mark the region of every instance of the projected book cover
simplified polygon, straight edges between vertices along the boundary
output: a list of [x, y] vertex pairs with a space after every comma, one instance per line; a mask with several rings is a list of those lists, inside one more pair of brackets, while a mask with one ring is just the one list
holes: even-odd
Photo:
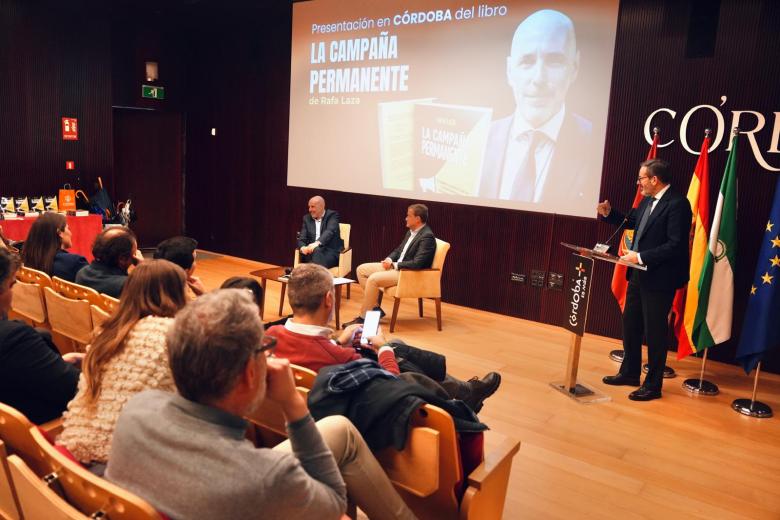
[[380, 147], [383, 188], [472, 196], [478, 195], [481, 169], [492, 111], [488, 108], [450, 105], [437, 103], [432, 100], [414, 100], [379, 104]]

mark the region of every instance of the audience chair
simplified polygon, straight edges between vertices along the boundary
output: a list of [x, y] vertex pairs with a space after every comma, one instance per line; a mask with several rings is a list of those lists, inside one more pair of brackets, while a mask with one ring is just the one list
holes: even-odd
[[39, 458], [43, 460], [48, 470], [44, 480], [51, 488], [60, 490], [63, 498], [70, 504], [91, 518], [106, 518], [112, 520], [161, 520], [161, 516], [154, 508], [141, 498], [93, 474], [57, 450], [35, 427], [29, 431], [36, 445]]
[[17, 280], [13, 288], [13, 297], [11, 310], [33, 326], [41, 326], [47, 323], [47, 315], [45, 301], [42, 287], [38, 284]]
[[57, 277], [52, 278], [52, 287], [43, 289], [48, 312], [48, 318], [53, 332], [60, 334], [69, 340], [73, 345], [72, 350], [83, 351], [85, 346], [92, 341], [94, 327], [92, 317], [91, 304], [101, 303], [101, 296], [93, 289], [63, 280]]
[[434, 300], [435, 304], [438, 331], [442, 331], [441, 310], [441, 278], [445, 259], [451, 244], [436, 238], [436, 251], [431, 268], [418, 270], [404, 269], [399, 270], [398, 284], [392, 287], [380, 288], [380, 295], [386, 294], [393, 297], [394, 301], [390, 327], [390, 332], [394, 332], [401, 298], [418, 298], [419, 317], [423, 317], [423, 298], [429, 298]]
[[22, 266], [21, 266], [17, 272], [16, 277], [18, 281], [22, 281], [26, 283], [37, 284], [43, 288], [52, 286], [52, 280], [49, 275], [41, 271]]
[[97, 303], [93, 302], [90, 305], [91, 315], [94, 334], [96, 334], [98, 328], [102, 327], [103, 323], [107, 320], [118, 306], [119, 300], [110, 296], [101, 293], [97, 299]]
[[[15, 455], [8, 457], [9, 473], [13, 480], [18, 500], [20, 514], [26, 519], [65, 520], [87, 520], [91, 517], [84, 514], [69, 504], [54, 491], [39, 477], [35, 474], [23, 460]], [[18, 516], [10, 518], [21, 518]]]
[[[15, 454], [22, 458], [25, 462], [37, 475], [42, 476], [46, 474], [47, 466], [39, 457], [36, 443], [30, 432], [37, 427], [23, 414], [14, 408], [0, 402], [0, 439], [4, 442], [6, 451], [10, 454]], [[61, 425], [61, 420], [53, 422]], [[51, 428], [45, 431], [50, 432]]]
[[15, 520], [20, 520], [21, 516], [20, 508], [17, 495], [8, 463], [8, 454], [4, 442], [0, 439], [0, 518]]
[[425, 519], [498, 520], [502, 517], [512, 460], [519, 448], [521, 442], [508, 438], [495, 450], [489, 453], [478, 467], [467, 476], [463, 495], [458, 494], [459, 483], [464, 478], [457, 436], [451, 416], [441, 408], [431, 405], [424, 405], [415, 411], [406, 446], [400, 453], [391, 446], [375, 454], [399, 493], [418, 518]]
[[[351, 224], [345, 223], [339, 223], [340, 235], [344, 245], [339, 257], [339, 266], [328, 269], [334, 277], [345, 277], [352, 272], [352, 250], [350, 244]], [[299, 264], [299, 259], [300, 251], [296, 248], [294, 259], [294, 267]], [[351, 295], [351, 284], [347, 284], [347, 288], [346, 297], [349, 299]]]
[[106, 294], [100, 293], [97, 301], [92, 301], [93, 304], [100, 308], [109, 315], [115, 311], [119, 305], [120, 300]]

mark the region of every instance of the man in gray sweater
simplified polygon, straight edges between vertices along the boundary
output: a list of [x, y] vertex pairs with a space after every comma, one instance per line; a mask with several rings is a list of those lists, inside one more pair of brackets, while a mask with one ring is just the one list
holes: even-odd
[[[116, 425], [106, 478], [148, 500], [154, 507], [175, 520], [234, 518], [338, 518], [346, 511], [346, 492], [370, 518], [414, 518], [367, 447], [359, 432], [345, 417], [330, 417], [314, 423], [303, 398], [297, 393], [289, 362], [271, 357], [275, 340], [263, 334], [258, 311], [248, 292], [238, 289], [225, 289], [202, 296], [179, 313], [167, 337], [170, 367], [179, 394], [147, 390], [127, 402]], [[289, 440], [274, 449], [255, 448], [244, 436], [247, 424], [243, 418], [267, 398], [279, 404], [286, 418]]]

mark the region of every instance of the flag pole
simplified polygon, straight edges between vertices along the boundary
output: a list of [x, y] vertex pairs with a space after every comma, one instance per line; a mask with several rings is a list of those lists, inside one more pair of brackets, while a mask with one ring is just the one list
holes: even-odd
[[719, 394], [719, 389], [717, 385], [709, 381], [704, 379], [704, 374], [709, 348], [706, 348], [704, 352], [701, 365], [700, 377], [697, 379], [693, 378], [687, 379], [684, 381], [682, 386], [684, 390], [694, 394], [711, 396]]
[[773, 413], [771, 407], [764, 403], [756, 400], [758, 382], [761, 366], [761, 362], [759, 362], [755, 373], [752, 397], [748, 399], [743, 398], [734, 400], [732, 404], [732, 408], [739, 413], [757, 418], [769, 418], [773, 416]]

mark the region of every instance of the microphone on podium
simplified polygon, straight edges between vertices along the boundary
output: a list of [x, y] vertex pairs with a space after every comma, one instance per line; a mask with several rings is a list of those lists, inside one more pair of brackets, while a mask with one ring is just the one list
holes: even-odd
[[622, 230], [629, 219], [633, 214], [636, 208], [631, 208], [617, 228], [604, 243], [598, 243], [594, 246], [593, 250], [599, 253], [606, 254], [611, 247], [610, 243], [612, 239], [616, 236], [618, 232]]

